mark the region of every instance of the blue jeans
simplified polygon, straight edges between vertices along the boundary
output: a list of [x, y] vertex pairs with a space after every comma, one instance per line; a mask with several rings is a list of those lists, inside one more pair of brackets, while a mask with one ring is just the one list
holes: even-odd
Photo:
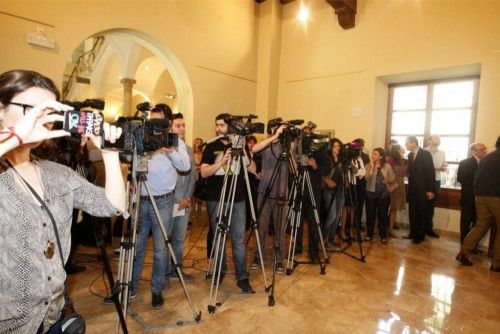
[[[158, 223], [152, 203], [148, 200], [141, 200], [140, 207], [140, 216], [136, 241], [136, 255], [134, 263], [131, 293], [133, 294], [137, 293], [140, 279], [143, 267], [145, 254], [147, 246], [147, 242], [150, 230], [152, 231], [153, 239], [153, 267], [151, 281], [151, 291], [154, 293], [161, 293], [164, 287], [166, 278], [166, 274], [169, 270], [169, 264], [165, 239]], [[168, 235], [171, 235], [172, 225], [172, 215], [174, 200], [174, 194], [154, 200], [158, 208], [163, 225]]]
[[[189, 219], [189, 208], [185, 208], [185, 214], [182, 216], [173, 217], [172, 230], [171, 239], [175, 257], [179, 265], [182, 266], [183, 255], [184, 243], [187, 232], [188, 223]], [[176, 270], [173, 267], [172, 270]]]
[[[247, 253], [245, 242], [246, 220], [246, 210], [245, 201], [240, 201], [238, 202], [234, 202], [230, 224], [230, 229], [232, 246], [233, 258], [236, 274], [236, 279], [239, 280], [246, 279], [250, 276], [246, 268], [246, 251]], [[209, 215], [210, 223], [213, 229], [214, 233], [217, 233], [217, 225], [218, 221], [217, 216], [217, 209], [219, 202], [213, 201], [207, 201], [207, 206]], [[221, 239], [219, 245], [220, 251], [223, 255], [222, 264], [222, 272], [226, 272], [227, 270], [226, 256], [225, 249], [222, 249], [222, 245], [223, 239]], [[215, 243], [212, 247], [216, 247]]]
[[344, 205], [344, 190], [342, 186], [337, 186], [336, 190], [328, 189], [324, 189], [323, 194], [326, 206], [331, 205], [328, 209], [328, 215], [325, 221], [323, 229], [323, 236], [325, 240], [328, 240], [329, 238], [334, 239], [336, 231], [339, 225], [342, 209]]

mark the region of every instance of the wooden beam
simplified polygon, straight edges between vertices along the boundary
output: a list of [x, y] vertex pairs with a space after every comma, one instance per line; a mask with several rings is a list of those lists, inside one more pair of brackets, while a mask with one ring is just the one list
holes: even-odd
[[357, 9], [357, 0], [325, 0], [335, 9], [335, 13], [338, 17], [338, 21], [340, 25], [343, 29], [347, 29], [354, 28], [355, 24], [355, 17]]

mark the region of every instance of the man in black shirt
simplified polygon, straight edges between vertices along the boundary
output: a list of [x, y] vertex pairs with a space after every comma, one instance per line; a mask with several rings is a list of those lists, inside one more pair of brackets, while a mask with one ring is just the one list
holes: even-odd
[[481, 160], [476, 171], [474, 183], [475, 200], [477, 215], [477, 222], [466, 237], [463, 243], [461, 250], [456, 259], [464, 265], [471, 266], [472, 263], [467, 256], [474, 250], [478, 243], [491, 227], [496, 226], [496, 231], [493, 254], [493, 258], [490, 271], [500, 272], [500, 228], [498, 228], [500, 223], [500, 135], [496, 142], [496, 150], [485, 156]]
[[[217, 213], [223, 185], [224, 175], [228, 174], [228, 183], [226, 189], [226, 194], [224, 203], [220, 203], [225, 207], [231, 204], [231, 198], [228, 198], [230, 181], [236, 171], [236, 159], [231, 159], [231, 142], [224, 137], [206, 145], [201, 160], [201, 176], [207, 179], [207, 205], [211, 227], [214, 232], [217, 231]], [[246, 217], [245, 194], [245, 184], [243, 166], [240, 166], [240, 171], [237, 177], [237, 181], [232, 213], [228, 212], [231, 236], [233, 257], [236, 273], [237, 284], [244, 293], [254, 293], [249, 281], [249, 274], [246, 268], [246, 255], [247, 251], [245, 243]], [[220, 114], [215, 118], [216, 131], [217, 135], [224, 135], [228, 134], [229, 114]], [[221, 279], [222, 280], [227, 269], [225, 250], [221, 249], [222, 254], [223, 252]], [[244, 144], [244, 137], [239, 135], [241, 142], [242, 148]]]

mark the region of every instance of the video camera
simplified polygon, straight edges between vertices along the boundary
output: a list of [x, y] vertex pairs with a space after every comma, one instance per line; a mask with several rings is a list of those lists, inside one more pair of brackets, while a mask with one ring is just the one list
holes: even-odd
[[235, 134], [245, 136], [255, 133], [264, 133], [264, 124], [259, 122], [253, 123], [250, 121], [258, 116], [250, 114], [246, 116], [237, 116], [229, 115], [225, 121], [228, 125], [229, 134]]
[[362, 149], [364, 145], [365, 144], [358, 141], [354, 140], [351, 142], [343, 145], [340, 151], [340, 157], [342, 164], [345, 168], [350, 168], [351, 165], [354, 160], [361, 156]]
[[[148, 101], [137, 105], [137, 111], [134, 117], [119, 117], [115, 125], [122, 128], [122, 135], [116, 143], [110, 146], [126, 153], [131, 153], [135, 146], [138, 155], [143, 155], [147, 153], [155, 151], [163, 147], [174, 147], [178, 146], [178, 136], [169, 132], [171, 124], [169, 119], [148, 119], [149, 113], [155, 111], [153, 107]], [[143, 116], [138, 116], [140, 112]]]

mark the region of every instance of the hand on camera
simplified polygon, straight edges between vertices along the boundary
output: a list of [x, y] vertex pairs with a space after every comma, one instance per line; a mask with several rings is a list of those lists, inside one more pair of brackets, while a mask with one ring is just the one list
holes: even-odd
[[17, 136], [19, 136], [24, 144], [37, 142], [53, 138], [67, 136], [71, 133], [63, 130], [50, 130], [43, 126], [45, 124], [57, 121], [63, 121], [65, 116], [54, 114], [54, 112], [71, 110], [74, 108], [53, 100], [47, 100], [29, 110], [19, 123], [14, 126], [14, 130]]
[[228, 149], [224, 155], [221, 161], [222, 161], [222, 164], [226, 164], [231, 158], [231, 149]]
[[[122, 129], [119, 127], [117, 127], [106, 122], [103, 123], [103, 127], [104, 137], [105, 141], [109, 141], [111, 143], [115, 143], [116, 140], [120, 137], [122, 133]], [[88, 138], [100, 149], [102, 149], [101, 144], [101, 140], [102, 142], [101, 136], [90, 135], [86, 135], [84, 136]]]
[[329, 187], [327, 188], [334, 188], [336, 187], [336, 183], [332, 180], [330, 179], [326, 179], [325, 181], [327, 186]]
[[426, 192], [426, 197], [429, 201], [430, 200], [434, 199], [435, 196], [433, 192]]
[[286, 124], [283, 124], [276, 130], [275, 135], [276, 137], [280, 137], [279, 136], [284, 130], [287, 126]]

